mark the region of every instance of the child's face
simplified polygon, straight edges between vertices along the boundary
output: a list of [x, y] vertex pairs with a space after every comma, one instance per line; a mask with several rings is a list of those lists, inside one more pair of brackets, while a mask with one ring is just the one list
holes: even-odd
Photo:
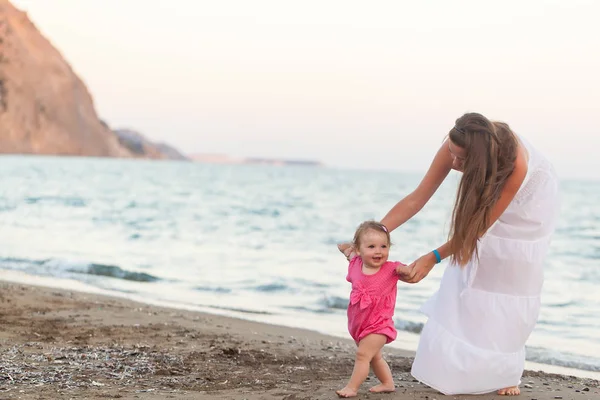
[[385, 233], [369, 229], [362, 234], [360, 238], [360, 244], [357, 253], [361, 258], [363, 262], [368, 266], [377, 268], [384, 264], [388, 260], [389, 252], [389, 245], [387, 237]]

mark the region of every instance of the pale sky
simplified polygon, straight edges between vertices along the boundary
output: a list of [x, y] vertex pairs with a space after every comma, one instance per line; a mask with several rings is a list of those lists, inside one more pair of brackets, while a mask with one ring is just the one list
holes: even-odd
[[24, 11], [60, 51], [91, 90], [99, 116], [113, 127], [130, 127], [156, 141], [166, 141], [187, 153], [220, 153], [235, 156], [281, 157], [320, 160], [331, 166], [423, 171], [457, 117], [471, 110], [505, 122], [548, 155], [563, 177], [600, 177], [600, 143], [600, 0], [513, 0], [495, 1], [467, 0], [379, 1], [325, 0], [12, 0], [13, 4]]

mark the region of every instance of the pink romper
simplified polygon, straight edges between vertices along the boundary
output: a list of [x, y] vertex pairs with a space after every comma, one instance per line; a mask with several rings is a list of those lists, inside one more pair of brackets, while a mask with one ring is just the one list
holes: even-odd
[[396, 262], [387, 262], [383, 264], [378, 272], [372, 275], [367, 275], [362, 272], [362, 259], [356, 255], [350, 262], [346, 279], [353, 284], [347, 311], [348, 321], [348, 330], [352, 337], [357, 343], [369, 334], [381, 334], [387, 336], [387, 344], [396, 339], [397, 333], [392, 318], [394, 314], [397, 290], [397, 283], [399, 278], [396, 272], [396, 267], [403, 264]]

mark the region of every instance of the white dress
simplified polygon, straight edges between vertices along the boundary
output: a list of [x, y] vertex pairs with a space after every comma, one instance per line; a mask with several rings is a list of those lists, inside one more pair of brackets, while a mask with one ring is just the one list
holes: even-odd
[[479, 242], [479, 261], [474, 257], [463, 269], [453, 264], [446, 268], [438, 292], [423, 305], [422, 310], [429, 318], [422, 331], [411, 374], [421, 382], [447, 395], [458, 394], [481, 394], [519, 384], [524, 369], [525, 344], [538, 319], [543, 278], [543, 266], [557, 218], [559, 205], [557, 177], [550, 162], [532, 146], [521, 139], [529, 154], [527, 175], [514, 199], [502, 215]]

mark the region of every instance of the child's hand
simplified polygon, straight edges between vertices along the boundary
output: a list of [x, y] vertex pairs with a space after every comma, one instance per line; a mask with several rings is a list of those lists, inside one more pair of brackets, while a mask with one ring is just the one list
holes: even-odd
[[346, 258], [350, 261], [356, 254], [356, 252], [353, 244], [351, 243], [342, 243], [337, 245], [339, 251], [343, 253]]
[[427, 276], [436, 263], [436, 259], [432, 252], [422, 256], [414, 262], [408, 266], [403, 268], [401, 273], [399, 271], [400, 279], [407, 283], [416, 283], [420, 281]]
[[410, 275], [412, 268], [409, 266], [405, 264], [399, 263], [399, 264], [396, 268], [396, 272], [400, 277], [401, 281], [402, 280], [406, 279]]

